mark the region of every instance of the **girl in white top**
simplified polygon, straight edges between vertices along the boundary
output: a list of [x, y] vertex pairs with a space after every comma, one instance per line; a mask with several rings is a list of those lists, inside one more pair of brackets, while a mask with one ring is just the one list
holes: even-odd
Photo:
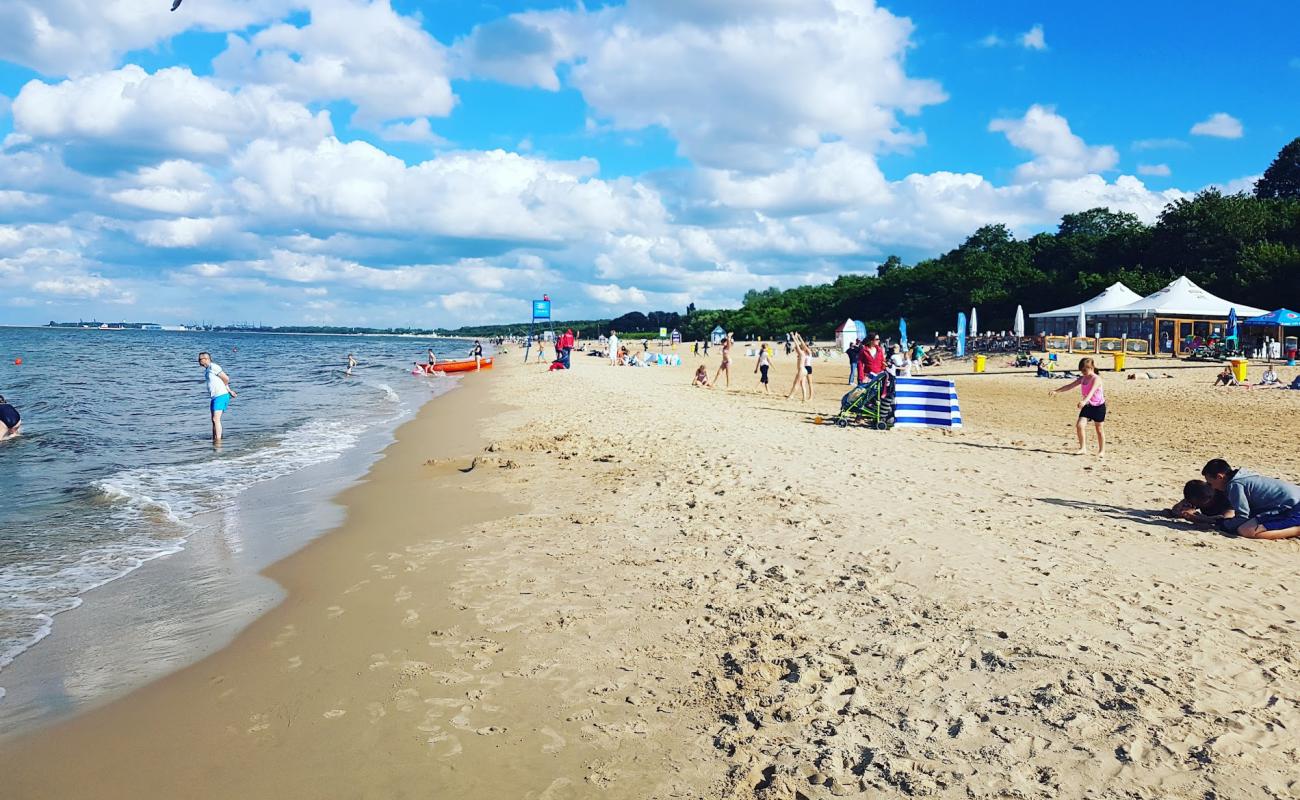
[[765, 393], [770, 393], [769, 382], [769, 372], [771, 364], [771, 352], [768, 346], [760, 341], [755, 369], [754, 373], [760, 373], [760, 383]]
[[888, 370], [893, 377], [911, 377], [911, 362], [907, 355], [906, 351], [900, 348], [895, 348], [889, 359], [888, 366]]

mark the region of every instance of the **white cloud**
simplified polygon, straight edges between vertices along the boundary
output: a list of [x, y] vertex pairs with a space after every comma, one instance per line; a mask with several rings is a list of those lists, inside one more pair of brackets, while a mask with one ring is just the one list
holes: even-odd
[[1219, 112], [1213, 114], [1207, 119], [1193, 125], [1190, 131], [1191, 135], [1196, 135], [1230, 139], [1237, 139], [1243, 137], [1243, 127], [1241, 122], [1227, 113]]
[[1118, 152], [1111, 146], [1089, 146], [1078, 136], [1071, 131], [1068, 121], [1049, 108], [1034, 104], [1021, 119], [994, 119], [989, 126], [990, 131], [1003, 132], [1012, 144], [1033, 154], [1034, 159], [1017, 167], [1015, 173], [1017, 181], [1022, 182], [1053, 178], [1069, 178], [1112, 169], [1118, 162]]
[[539, 45], [525, 68], [503, 72], [483, 49], [504, 58], [505, 50], [484, 43], [494, 34], [481, 27], [456, 47], [469, 68], [523, 84], [557, 89], [556, 63], [571, 62], [570, 82], [580, 91], [593, 113], [622, 131], [658, 127], [668, 130], [684, 155], [705, 166], [759, 171], [779, 165], [791, 150], [811, 150], [826, 140], [841, 139], [867, 149], [906, 145], [919, 138], [899, 125], [898, 113], [911, 114], [946, 97], [936, 82], [909, 78], [902, 67], [913, 24], [865, 0], [771, 0], [743, 3], [720, 0], [698, 3], [633, 0], [626, 6], [591, 11], [534, 12], [512, 17], [515, 35], [526, 26], [540, 45], [547, 31], [550, 51]]
[[1048, 49], [1047, 45], [1045, 41], [1043, 26], [1040, 24], [1035, 24], [1031, 29], [1022, 34], [1019, 38], [1020, 45], [1027, 49], [1039, 51], [1044, 51]]
[[1159, 164], [1139, 164], [1137, 168], [1138, 175], [1167, 177], [1172, 173], [1168, 165], [1161, 163]]
[[194, 159], [224, 156], [246, 141], [259, 136], [270, 136], [285, 142], [315, 142], [332, 130], [327, 112], [314, 114], [300, 104], [282, 100], [273, 91], [258, 86], [230, 92], [182, 67], [166, 68], [152, 74], [133, 64], [120, 69], [53, 84], [32, 81], [25, 85], [13, 103], [14, 131], [35, 141], [48, 140], [63, 144], [112, 145], [125, 154], [138, 153], [180, 154]]
[[432, 131], [431, 124], [427, 118], [422, 117], [408, 122], [401, 122], [393, 123], [383, 126], [379, 131], [381, 138], [390, 141], [425, 143], [436, 145], [447, 145], [448, 141]]
[[604, 285], [589, 285], [584, 287], [588, 296], [608, 306], [641, 307], [647, 303], [646, 293], [635, 287], [621, 287], [615, 284], [606, 284]]
[[373, 126], [387, 120], [448, 115], [456, 102], [450, 85], [445, 47], [419, 26], [418, 20], [396, 13], [387, 0], [310, 0], [310, 21], [301, 27], [278, 22], [246, 39], [233, 34], [227, 37], [227, 50], [213, 61], [217, 75], [226, 80], [275, 86], [287, 97], [305, 102], [347, 100], [356, 105], [358, 123]]
[[48, 75], [59, 76], [109, 68], [127, 51], [148, 48], [186, 30], [223, 31], [241, 29], [280, 18], [291, 9], [303, 5], [303, 0], [208, 0], [186, 3], [182, 11], [168, 14], [165, 4], [151, 0], [114, 0], [110, 2], [93, 2], [89, 0], [6, 0], [0, 7], [0, 59], [14, 62]]
[[447, 153], [412, 167], [367, 143], [326, 140], [313, 149], [284, 147], [270, 141], [256, 142], [234, 160], [233, 188], [247, 212], [285, 224], [332, 226], [349, 230], [437, 234], [465, 238], [501, 238], [517, 241], [552, 242], [614, 228], [653, 224], [665, 216], [657, 196], [640, 184], [626, 179], [606, 182], [593, 177], [596, 167], [593, 161], [556, 162], [499, 151]]
[[983, 47], [989, 48], [1000, 47], [1006, 44], [1005, 40], [995, 33], [991, 33], [979, 40], [978, 44]]

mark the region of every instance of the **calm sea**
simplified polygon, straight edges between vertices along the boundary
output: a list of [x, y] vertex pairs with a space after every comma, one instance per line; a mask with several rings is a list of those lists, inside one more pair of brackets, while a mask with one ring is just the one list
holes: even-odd
[[[336, 519], [320, 512], [322, 496], [359, 477], [389, 440], [395, 427], [429, 398], [454, 386], [455, 379], [413, 376], [409, 369], [431, 346], [440, 357], [465, 355], [466, 341], [407, 338], [0, 328], [0, 392], [23, 413], [23, 435], [0, 446], [0, 687], [11, 686], [10, 696], [0, 695], [0, 721], [22, 703], [25, 718], [63, 709], [133, 685], [132, 673], [156, 671], [159, 663], [180, 664], [194, 647], [194, 630], [210, 634], [202, 620], [245, 602], [250, 591], [231, 588], [271, 559], [292, 551]], [[206, 349], [230, 375], [238, 394], [225, 416], [225, 443], [218, 451], [209, 441], [208, 396], [196, 356]], [[146, 666], [119, 652], [134, 632], [149, 655]], [[97, 620], [59, 648], [60, 629], [81, 617]], [[25, 661], [40, 661], [45, 648], [51, 662], [22, 676]], [[361, 362], [351, 377], [343, 373], [349, 351]], [[98, 596], [115, 598], [95, 609]], [[224, 627], [247, 624], [241, 617]]]

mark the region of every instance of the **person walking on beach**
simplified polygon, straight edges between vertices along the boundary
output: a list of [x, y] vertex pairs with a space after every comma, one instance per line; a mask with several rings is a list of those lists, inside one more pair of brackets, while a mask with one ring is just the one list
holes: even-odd
[[848, 347], [846, 351], [850, 364], [850, 368], [848, 382], [849, 385], [854, 385], [857, 381], [859, 356], [862, 346], [860, 339], [855, 339]]
[[611, 365], [616, 366], [620, 365], [620, 354], [619, 350], [620, 344], [616, 330], [611, 329], [608, 339], [608, 353]]
[[699, 356], [700, 352], [700, 345], [699, 341], [695, 341], [693, 349], [693, 356]]
[[212, 361], [210, 354], [205, 351], [199, 354], [197, 363], [204, 368], [205, 379], [210, 395], [210, 409], [212, 429], [212, 436], [214, 444], [219, 444], [222, 439], [222, 415], [227, 408], [230, 400], [238, 395], [230, 387], [230, 380], [228, 375], [219, 365]]
[[1104, 457], [1104, 437], [1103, 426], [1107, 411], [1103, 384], [1096, 371], [1094, 360], [1090, 358], [1082, 358], [1079, 364], [1080, 377], [1057, 389], [1048, 391], [1050, 396], [1079, 387], [1083, 398], [1078, 403], [1079, 413], [1076, 423], [1078, 446], [1076, 453], [1081, 455], [1086, 453], [1085, 434], [1085, 425], [1087, 421], [1092, 421], [1095, 427], [1098, 444], [1097, 457]]
[[21, 432], [21, 416], [18, 410], [6, 400], [4, 396], [0, 394], [0, 441], [17, 437]]
[[717, 386], [719, 376], [725, 375], [726, 379], [725, 388], [729, 388], [730, 368], [730, 358], [733, 341], [733, 334], [728, 332], [724, 338], [722, 344], [722, 360], [719, 368], [712, 381], [713, 385]]
[[769, 381], [769, 372], [771, 364], [771, 351], [768, 345], [760, 343], [757, 356], [756, 363], [755, 372], [760, 374], [760, 383], [764, 392], [770, 394]]
[[[1223, 531], [1247, 538], [1273, 540], [1300, 537], [1300, 486], [1290, 482], [1266, 477], [1244, 468], [1234, 469], [1221, 457], [1209, 461], [1201, 471], [1206, 483], [1199, 486], [1189, 483], [1184, 490], [1185, 500], [1200, 511], [1185, 511], [1180, 515], [1193, 522], [1213, 524]], [[1209, 516], [1204, 513], [1213, 502], [1216, 491], [1226, 494], [1229, 509], [1220, 515]]]

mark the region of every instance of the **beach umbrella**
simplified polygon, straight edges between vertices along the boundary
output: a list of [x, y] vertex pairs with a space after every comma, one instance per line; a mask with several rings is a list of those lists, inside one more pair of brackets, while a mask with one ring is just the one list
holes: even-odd
[[901, 347], [906, 348], [908, 342], [907, 335], [907, 324], [905, 318], [900, 318], [899, 328]]
[[1021, 338], [1025, 335], [1024, 316], [1023, 307], [1018, 304], [1016, 311], [1013, 326], [1013, 333], [1017, 338]]
[[1227, 323], [1226, 338], [1234, 340], [1238, 338], [1238, 322], [1237, 313], [1235, 307], [1231, 307], [1229, 313]]
[[975, 338], [978, 334], [978, 325], [976, 308], [972, 307], [969, 318], [969, 335]]
[[1085, 310], [1082, 305], [1080, 305], [1076, 325], [1076, 336], [1083, 337], [1087, 337], [1086, 316]]
[[967, 319], [965, 313], [959, 312], [958, 314], [956, 336], [956, 357], [965, 357], [966, 347]]

